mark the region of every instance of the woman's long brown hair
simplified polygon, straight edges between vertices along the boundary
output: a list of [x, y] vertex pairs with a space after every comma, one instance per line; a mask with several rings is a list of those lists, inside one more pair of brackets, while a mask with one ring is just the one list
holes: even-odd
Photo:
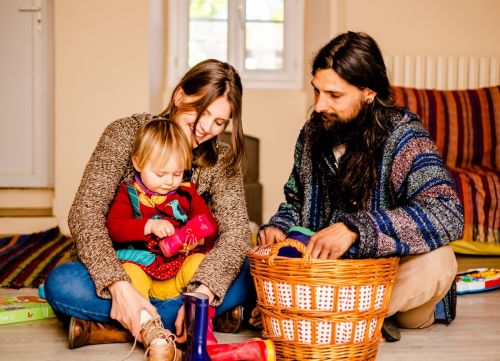
[[[226, 97], [231, 106], [231, 122], [232, 126], [231, 137], [231, 155], [228, 165], [235, 171], [239, 170], [245, 158], [244, 138], [242, 124], [242, 83], [237, 71], [228, 63], [213, 59], [207, 59], [192, 67], [183, 77], [175, 88], [167, 108], [158, 116], [166, 116], [175, 119], [177, 114], [186, 111], [196, 111], [197, 115], [194, 126], [195, 130], [201, 116], [212, 102], [221, 97]], [[213, 166], [217, 161], [217, 137], [213, 138], [200, 144], [193, 152], [195, 165], [201, 167]], [[175, 104], [175, 96], [180, 88], [187, 95], [196, 98], [195, 102]]]

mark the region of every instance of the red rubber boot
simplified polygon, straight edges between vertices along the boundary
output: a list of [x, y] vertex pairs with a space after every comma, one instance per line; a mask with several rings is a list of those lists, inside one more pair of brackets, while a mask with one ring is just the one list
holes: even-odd
[[207, 345], [207, 350], [210, 357], [211, 361], [241, 361], [245, 360], [254, 361], [275, 361], [276, 359], [275, 350], [273, 342], [269, 340], [264, 340], [256, 338], [251, 339], [236, 343], [226, 344]]

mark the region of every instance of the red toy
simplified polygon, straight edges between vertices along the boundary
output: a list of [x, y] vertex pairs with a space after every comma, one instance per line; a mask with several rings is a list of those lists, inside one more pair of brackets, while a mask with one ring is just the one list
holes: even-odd
[[172, 236], [166, 237], [159, 242], [160, 249], [166, 257], [171, 257], [177, 254], [181, 249], [187, 252], [196, 247], [198, 241], [213, 234], [215, 230], [205, 213], [192, 218], [182, 227], [175, 232]]

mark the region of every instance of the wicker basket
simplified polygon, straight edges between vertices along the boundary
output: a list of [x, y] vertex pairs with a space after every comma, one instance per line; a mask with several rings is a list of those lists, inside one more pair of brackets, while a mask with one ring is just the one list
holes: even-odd
[[[278, 356], [283, 360], [373, 360], [376, 356], [383, 321], [387, 310], [392, 287], [396, 277], [398, 265], [398, 257], [391, 258], [360, 260], [312, 260], [308, 249], [300, 242], [290, 239], [271, 245], [257, 247], [248, 252], [251, 270], [257, 293], [258, 305], [262, 315], [264, 332], [263, 336], [275, 342]], [[290, 258], [278, 256], [279, 250], [285, 246], [293, 246], [303, 254], [303, 258]]]

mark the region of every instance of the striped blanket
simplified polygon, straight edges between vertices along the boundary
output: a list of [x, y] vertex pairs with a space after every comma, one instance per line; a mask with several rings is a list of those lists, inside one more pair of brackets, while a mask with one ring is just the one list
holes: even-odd
[[465, 223], [463, 237], [464, 241], [475, 242], [500, 246], [500, 86], [465, 90], [436, 90], [407, 88], [394, 86], [393, 91], [397, 104], [407, 107], [421, 117], [422, 123], [426, 126], [437, 145], [456, 185], [464, 208]]
[[63, 262], [68, 261], [72, 244], [72, 239], [62, 234], [57, 226], [46, 231], [37, 233], [11, 236], [0, 239], [0, 286], [10, 288], [37, 287], [43, 283], [51, 269]]

